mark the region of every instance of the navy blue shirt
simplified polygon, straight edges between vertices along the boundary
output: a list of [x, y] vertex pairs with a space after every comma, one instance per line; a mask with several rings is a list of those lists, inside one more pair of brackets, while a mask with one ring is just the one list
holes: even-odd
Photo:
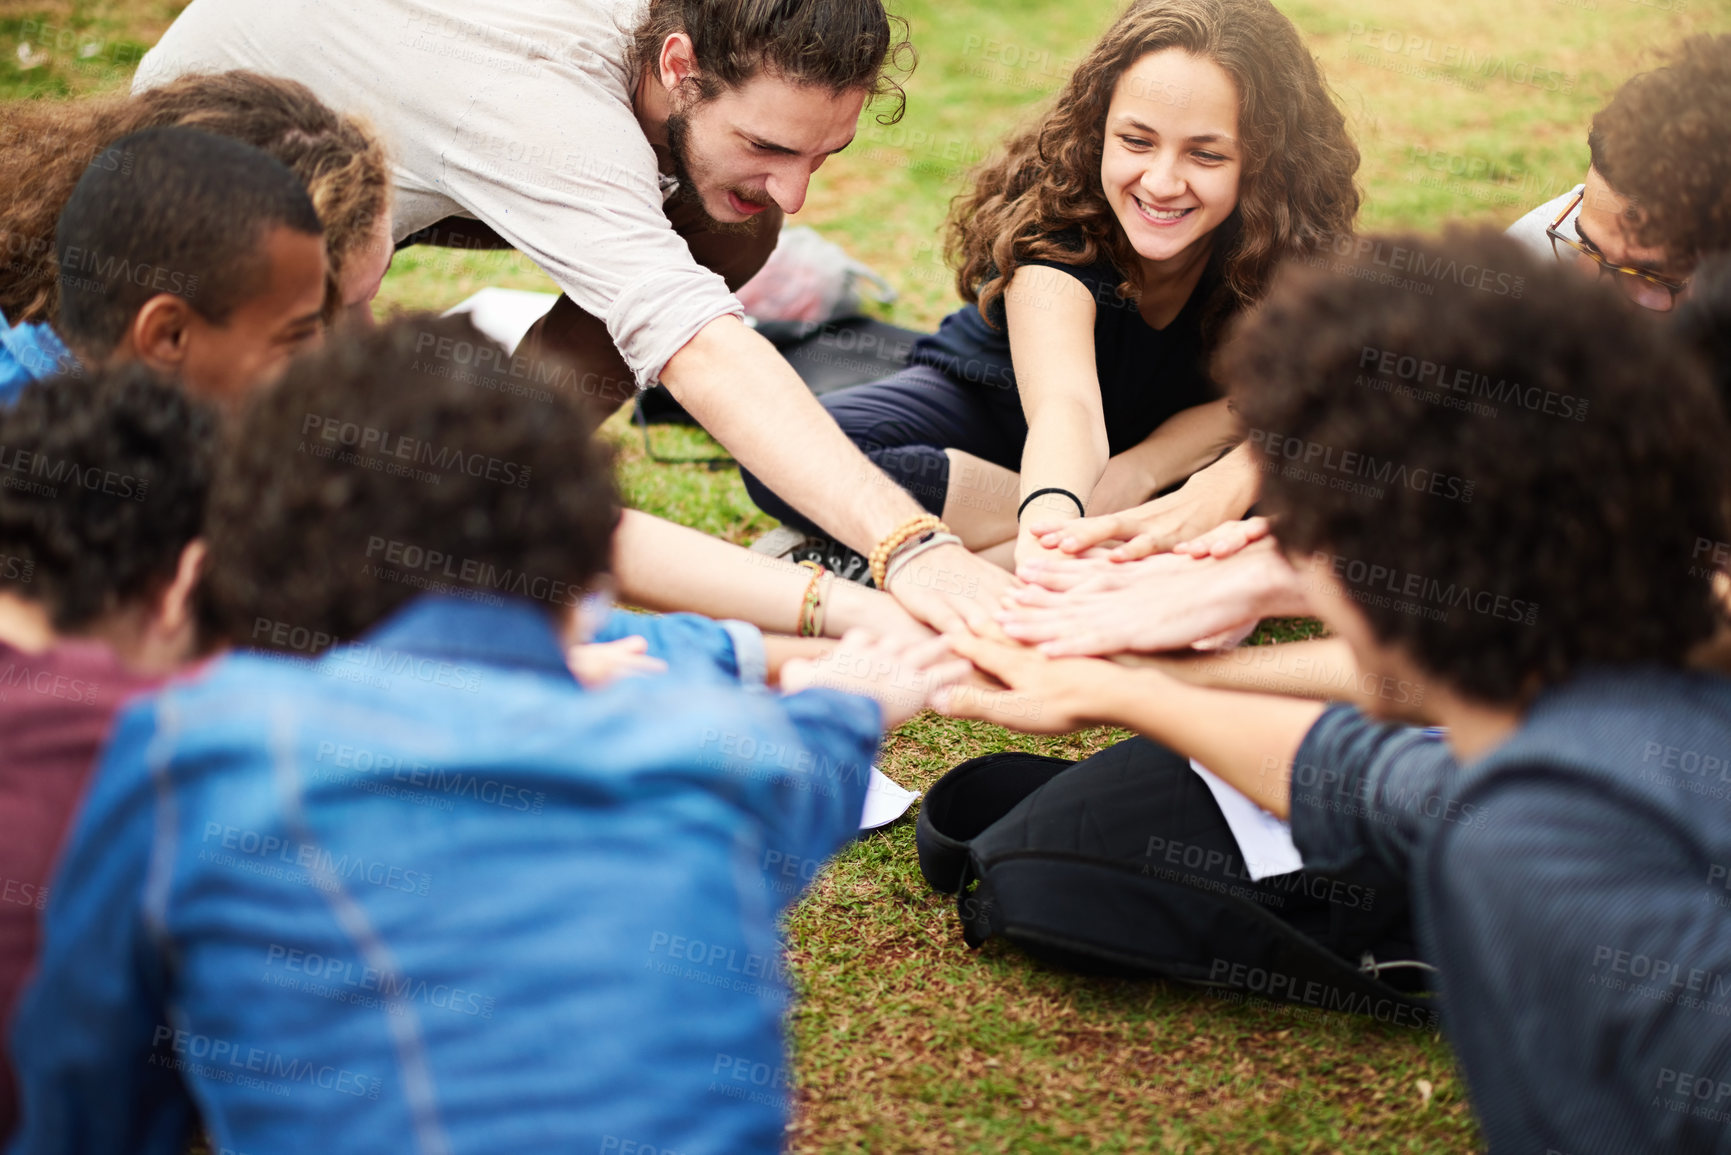
[[[1142, 318], [1136, 301], [1118, 297], [1117, 287], [1125, 278], [1105, 256], [1086, 267], [1045, 258], [1025, 260], [1021, 264], [1060, 270], [1080, 280], [1096, 303], [1094, 338], [1096, 367], [1110, 452], [1116, 455], [1144, 440], [1156, 427], [1180, 411], [1217, 399], [1218, 394], [1208, 375], [1202, 329], [1203, 314], [1219, 280], [1214, 265], [1209, 266], [1177, 316], [1164, 329], [1155, 329]], [[993, 305], [993, 328], [976, 305], [968, 304], [943, 319], [936, 333], [914, 343], [908, 363], [935, 367], [960, 384], [977, 388], [984, 396], [1021, 413], [1001, 301]], [[1035, 282], [1036, 295], [1045, 282]]]
[[1326, 872], [1368, 857], [1410, 878], [1419, 939], [1426, 958], [1437, 966], [1444, 1019], [1492, 1155], [1731, 1151], [1731, 767], [1731, 680], [1712, 675], [1643, 667], [1592, 670], [1540, 695], [1515, 734], [1488, 755], [1463, 767], [1411, 730], [1374, 724], [1349, 707], [1331, 708], [1310, 730], [1295, 759], [1290, 819], [1306, 868]]

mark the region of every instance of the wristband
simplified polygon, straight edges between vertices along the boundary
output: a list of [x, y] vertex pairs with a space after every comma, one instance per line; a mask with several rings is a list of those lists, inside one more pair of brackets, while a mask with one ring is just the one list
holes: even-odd
[[893, 560], [886, 573], [886, 588], [894, 579], [910, 562], [921, 554], [942, 546], [951, 545], [963, 545], [962, 540], [953, 533], [942, 532], [932, 534], [923, 540], [902, 550]]
[[1028, 505], [1039, 497], [1050, 494], [1057, 494], [1069, 498], [1077, 507], [1079, 516], [1086, 517], [1085, 503], [1073, 493], [1065, 489], [1057, 487], [1046, 487], [1035, 491], [1022, 500], [1017, 512], [1017, 519], [1019, 523]]
[[887, 566], [892, 556], [910, 541], [922, 534], [934, 532], [948, 532], [948, 528], [936, 515], [924, 514], [909, 520], [881, 540], [874, 549], [869, 559], [871, 573], [875, 587], [883, 591], [887, 583]]

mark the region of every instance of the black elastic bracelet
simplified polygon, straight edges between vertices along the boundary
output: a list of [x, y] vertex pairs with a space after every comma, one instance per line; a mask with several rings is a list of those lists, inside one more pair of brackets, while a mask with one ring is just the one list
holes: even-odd
[[1049, 494], [1058, 494], [1069, 498], [1077, 507], [1079, 516], [1086, 516], [1085, 506], [1081, 499], [1071, 492], [1065, 489], [1057, 487], [1047, 487], [1035, 491], [1024, 498], [1018, 509], [1017, 520], [1019, 522], [1028, 505], [1037, 498]]

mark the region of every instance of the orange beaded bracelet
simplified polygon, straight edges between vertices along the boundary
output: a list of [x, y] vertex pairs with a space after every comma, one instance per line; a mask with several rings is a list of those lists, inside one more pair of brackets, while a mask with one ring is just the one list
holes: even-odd
[[880, 591], [886, 588], [886, 572], [890, 559], [909, 542], [924, 534], [937, 532], [948, 533], [948, 527], [936, 515], [924, 514], [911, 519], [882, 539], [874, 549], [869, 560], [874, 584]]

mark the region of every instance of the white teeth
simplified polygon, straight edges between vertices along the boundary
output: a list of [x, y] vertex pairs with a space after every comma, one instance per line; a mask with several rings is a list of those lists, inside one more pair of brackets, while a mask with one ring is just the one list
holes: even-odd
[[1152, 209], [1137, 197], [1136, 202], [1143, 214], [1156, 221], [1175, 221], [1186, 215], [1191, 209], [1167, 210]]

